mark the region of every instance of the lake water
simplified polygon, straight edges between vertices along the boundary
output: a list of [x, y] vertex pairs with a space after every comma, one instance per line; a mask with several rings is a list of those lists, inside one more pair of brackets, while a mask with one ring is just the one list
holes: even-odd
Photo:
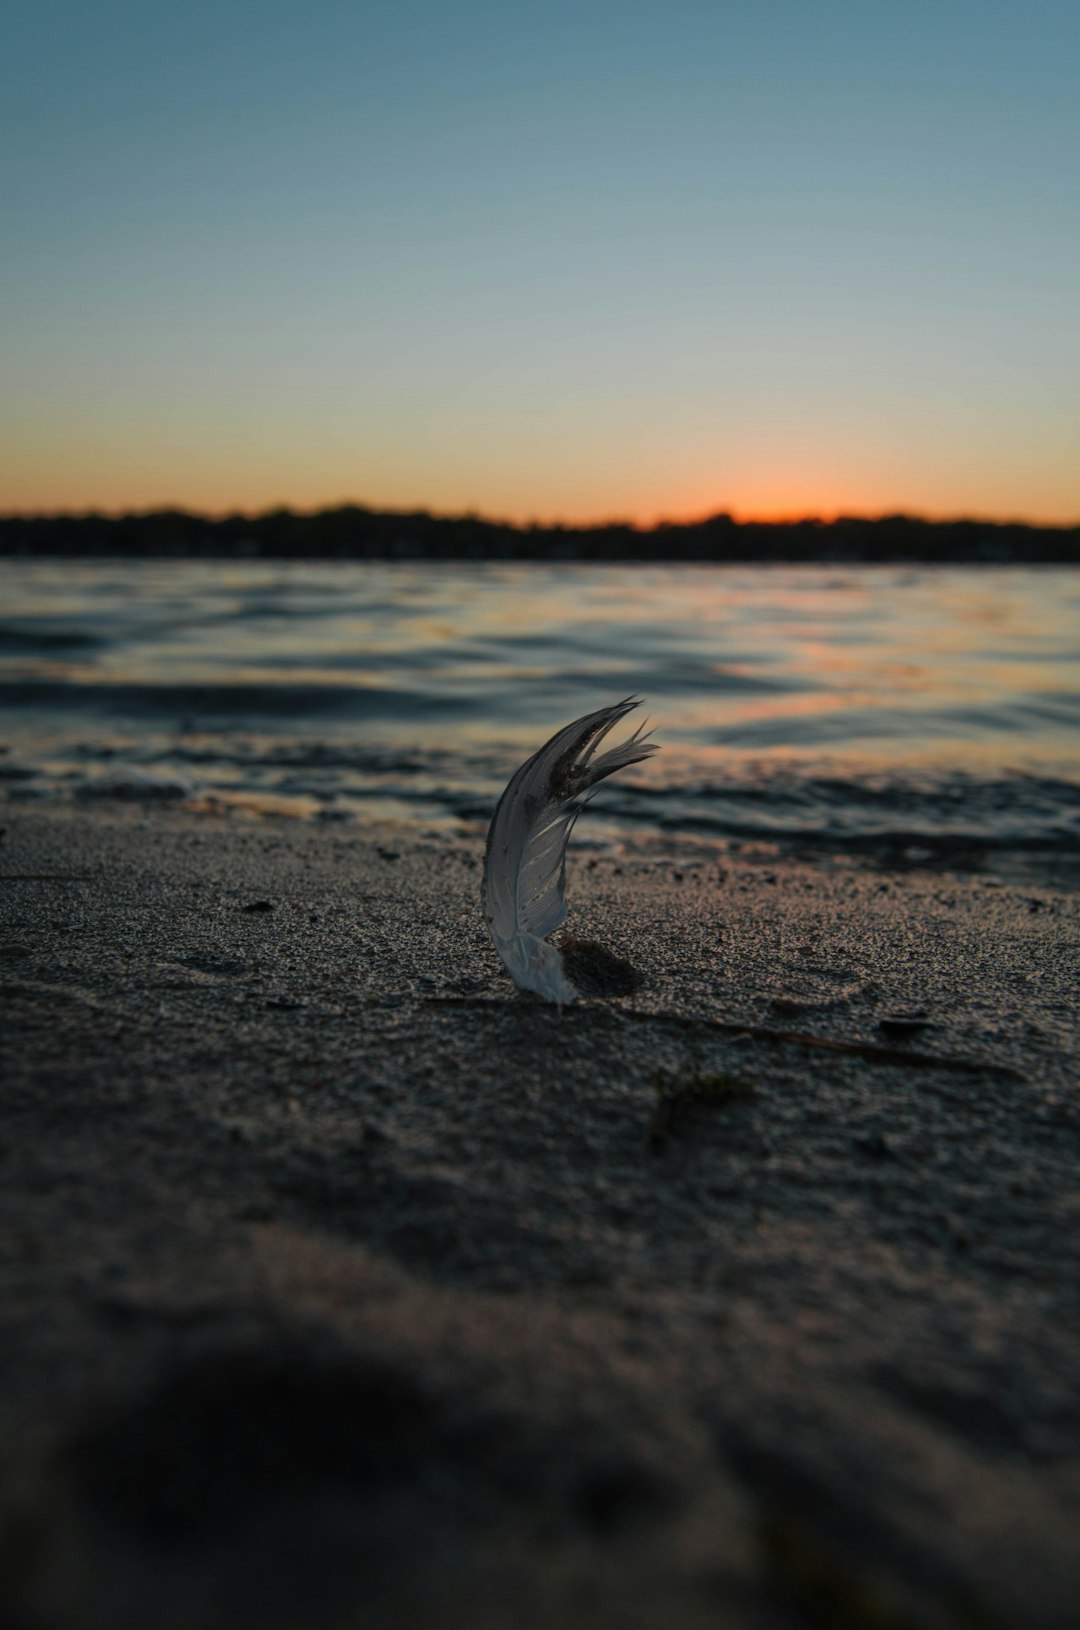
[[575, 842], [644, 840], [775, 843], [924, 857], [1080, 853], [1080, 574], [1061, 569], [522, 566], [500, 564], [6, 561], [0, 568], [0, 793], [15, 799], [140, 797], [328, 820], [397, 820], [440, 835], [480, 831], [514, 766], [563, 722], [631, 692], [642, 694], [663, 752], [603, 787]]

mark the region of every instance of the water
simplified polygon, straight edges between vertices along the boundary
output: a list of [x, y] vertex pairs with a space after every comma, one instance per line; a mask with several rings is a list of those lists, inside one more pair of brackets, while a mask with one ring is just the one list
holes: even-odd
[[329, 820], [396, 820], [440, 834], [482, 830], [511, 769], [560, 724], [630, 692], [643, 693], [663, 751], [606, 787], [578, 833], [583, 841], [657, 840], [772, 843], [922, 857], [1080, 856], [1080, 576], [1065, 569], [979, 569], [525, 566], [499, 563], [0, 562], [0, 790], [9, 798], [140, 797]]

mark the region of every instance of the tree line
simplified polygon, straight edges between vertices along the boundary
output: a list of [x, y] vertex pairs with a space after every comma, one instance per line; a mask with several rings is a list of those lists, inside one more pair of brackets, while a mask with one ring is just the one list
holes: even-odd
[[472, 515], [442, 516], [426, 511], [383, 511], [350, 504], [310, 513], [280, 507], [260, 514], [214, 517], [172, 508], [117, 515], [98, 513], [0, 516], [0, 556], [304, 559], [439, 559], [446, 560], [795, 563], [802, 562], [899, 563], [1080, 564], [1080, 527], [1050, 527], [969, 519], [931, 521], [908, 515], [783, 522], [737, 521], [723, 512], [695, 522], [663, 523], [646, 528], [620, 522], [597, 525], [513, 524]]

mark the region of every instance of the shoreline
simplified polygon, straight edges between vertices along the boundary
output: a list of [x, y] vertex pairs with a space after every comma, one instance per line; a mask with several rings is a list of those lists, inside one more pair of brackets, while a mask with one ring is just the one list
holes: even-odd
[[0, 1426], [9, 1472], [0, 1493], [0, 1599], [26, 1627], [347, 1625], [369, 1611], [381, 1627], [486, 1624], [802, 1626], [1010, 1625], [1066, 1630], [1080, 1589], [1080, 1272], [1076, 1206], [1079, 898], [1007, 879], [689, 853], [668, 863], [570, 853], [568, 928], [630, 958], [647, 977], [636, 997], [555, 1011], [513, 993], [485, 933], [478, 902], [481, 841], [429, 845], [393, 831], [221, 819], [168, 810], [9, 807], [0, 852], [5, 1281]]

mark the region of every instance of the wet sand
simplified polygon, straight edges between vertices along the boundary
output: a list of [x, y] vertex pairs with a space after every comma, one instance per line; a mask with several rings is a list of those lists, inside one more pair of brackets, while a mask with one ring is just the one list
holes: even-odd
[[867, 1627], [1075, 1626], [1080, 1595], [1080, 1099], [1077, 1095], [1078, 897], [992, 878], [691, 854], [671, 863], [571, 857], [571, 928], [631, 958], [646, 978], [636, 995], [556, 1012], [511, 991], [479, 918], [480, 846], [155, 810], [44, 812], [10, 806], [0, 821], [1, 1164], [0, 1609], [24, 1630], [493, 1626]]

